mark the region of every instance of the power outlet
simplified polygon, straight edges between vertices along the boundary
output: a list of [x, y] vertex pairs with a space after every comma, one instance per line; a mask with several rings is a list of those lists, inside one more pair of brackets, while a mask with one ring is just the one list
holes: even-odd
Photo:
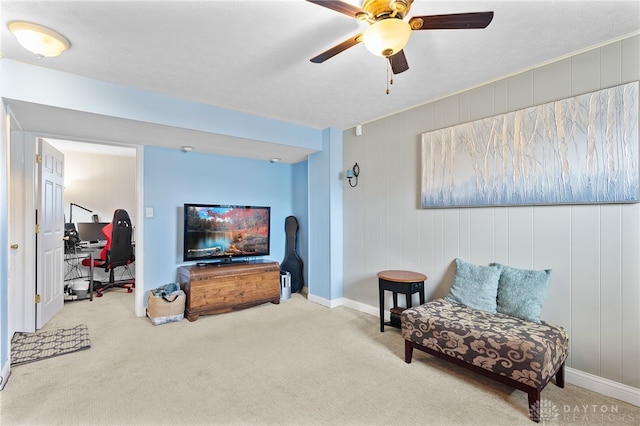
[[145, 216], [148, 218], [153, 218], [154, 216], [154, 208], [152, 207], [146, 207]]

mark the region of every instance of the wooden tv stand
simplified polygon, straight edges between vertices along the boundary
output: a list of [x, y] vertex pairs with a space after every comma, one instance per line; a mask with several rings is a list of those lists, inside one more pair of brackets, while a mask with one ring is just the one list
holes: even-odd
[[185, 317], [190, 321], [195, 321], [202, 315], [225, 313], [269, 302], [276, 304], [280, 303], [280, 270], [278, 262], [249, 262], [227, 264], [215, 263], [202, 266], [195, 265], [179, 267], [180, 286], [186, 295]]

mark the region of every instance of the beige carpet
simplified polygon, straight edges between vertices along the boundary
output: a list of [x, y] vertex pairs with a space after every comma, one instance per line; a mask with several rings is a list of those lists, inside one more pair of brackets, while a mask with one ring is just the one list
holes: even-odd
[[[202, 317], [196, 322], [183, 321], [153, 327], [148, 319], [133, 317], [133, 294], [112, 290], [99, 300], [68, 303], [45, 329], [53, 329], [87, 323], [91, 337], [92, 349], [13, 368], [8, 384], [0, 394], [0, 425], [204, 425], [208, 424], [307, 425], [533, 425], [528, 419], [526, 395], [416, 351], [412, 365], [403, 361], [403, 341], [398, 330], [392, 329], [380, 334], [378, 318], [343, 307], [329, 309], [310, 302], [298, 294], [278, 305], [268, 304], [232, 313]], [[544, 421], [548, 424], [639, 424], [640, 411], [637, 407], [569, 385], [561, 390], [551, 383], [542, 393], [543, 401], [554, 408], [555, 417]]]

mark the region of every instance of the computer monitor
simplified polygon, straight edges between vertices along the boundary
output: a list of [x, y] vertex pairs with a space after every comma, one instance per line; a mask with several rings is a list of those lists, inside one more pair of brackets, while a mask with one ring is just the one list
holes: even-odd
[[79, 223], [81, 222], [77, 223], [78, 229], [78, 233], [81, 241], [97, 242], [106, 240], [106, 238], [102, 232], [103, 227], [110, 223], [94, 222]]

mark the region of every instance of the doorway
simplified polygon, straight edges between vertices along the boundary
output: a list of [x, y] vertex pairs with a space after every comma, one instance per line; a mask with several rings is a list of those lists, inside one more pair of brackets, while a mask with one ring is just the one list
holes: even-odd
[[[83, 257], [88, 257], [90, 252], [97, 258], [105, 244], [101, 229], [112, 220], [113, 212], [117, 209], [122, 209], [128, 212], [133, 225], [133, 240], [135, 245], [137, 212], [136, 179], [136, 151], [134, 147], [87, 143], [56, 139], [46, 139], [50, 144], [63, 153], [65, 158], [64, 207], [65, 227], [73, 230], [77, 240], [74, 245], [67, 245], [67, 252], [65, 256], [65, 301], [75, 300], [78, 294], [86, 293], [89, 287], [88, 280], [89, 268], [82, 266], [81, 262]], [[100, 268], [95, 268], [93, 275], [98, 282], [107, 282], [110, 275]], [[124, 272], [122, 279], [134, 278], [136, 265], [134, 261]]]
[[[142, 230], [142, 221], [137, 212], [141, 211], [142, 166], [143, 146], [129, 146], [51, 138], [47, 137], [43, 138], [65, 154], [70, 161], [64, 173], [72, 180], [65, 179], [65, 185], [69, 190], [69, 197], [77, 197], [83, 186], [87, 192], [86, 198], [77, 198], [87, 205], [94, 206], [99, 220], [110, 221], [115, 208], [125, 208], [133, 213], [132, 222], [135, 228], [135, 239]], [[34, 298], [33, 288], [22, 283], [32, 282], [35, 269], [35, 249], [30, 242], [33, 234], [30, 212], [36, 207], [20, 198], [30, 199], [29, 193], [35, 188], [29, 169], [17, 168], [11, 170], [11, 184], [18, 188], [10, 193], [11, 207], [9, 214], [10, 230], [10, 238], [13, 231], [21, 242], [19, 254], [15, 254], [10, 260], [9, 289], [10, 335], [17, 331], [35, 332]], [[33, 152], [37, 136], [27, 132], [11, 132], [12, 162], [14, 152], [22, 150], [21, 158], [34, 158], [28, 153]], [[94, 221], [93, 214], [74, 207], [70, 212], [70, 203], [83, 204], [65, 196], [65, 222], [71, 219], [75, 222]], [[144, 311], [142, 285], [140, 291], [136, 291], [132, 298], [132, 302], [136, 316], [142, 316]], [[139, 270], [136, 276], [141, 282], [143, 261], [140, 255], [135, 262]], [[79, 159], [84, 165], [78, 169], [74, 163]], [[120, 169], [114, 170], [114, 163], [121, 164]], [[124, 199], [126, 206], [119, 203]], [[141, 249], [142, 244], [138, 243], [137, 248]], [[76, 184], [75, 191], [70, 189]], [[83, 216], [81, 211], [90, 215]], [[110, 165], [109, 172], [104, 171]]]

